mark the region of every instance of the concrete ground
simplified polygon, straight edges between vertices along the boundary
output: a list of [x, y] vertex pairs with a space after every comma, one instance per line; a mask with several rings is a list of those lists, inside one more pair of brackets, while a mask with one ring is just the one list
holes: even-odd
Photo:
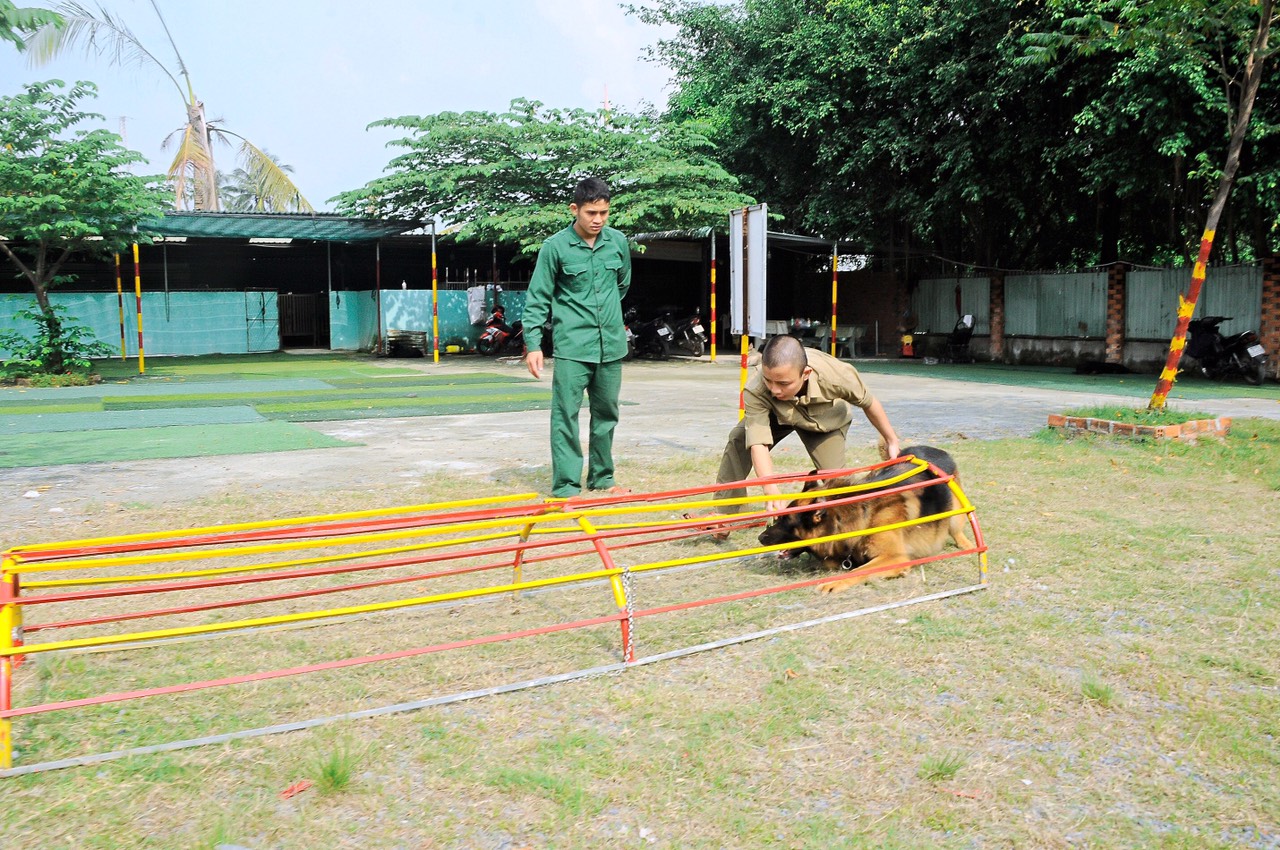
[[[13, 538], [50, 511], [71, 513], [91, 502], [168, 504], [247, 490], [308, 491], [363, 488], [389, 482], [405, 483], [443, 473], [499, 479], [516, 469], [549, 480], [548, 413], [527, 412], [306, 423], [305, 427], [364, 445], [290, 452], [4, 469], [0, 491], [8, 508], [0, 522], [0, 540]], [[722, 357], [715, 365], [705, 360], [637, 361], [625, 365], [622, 419], [616, 435], [615, 456], [620, 462], [645, 462], [684, 456], [718, 456], [728, 431], [736, 421], [740, 378], [736, 357]], [[905, 444], [1027, 436], [1046, 426], [1047, 415], [1071, 408], [1112, 403], [1135, 407], [1135, 398], [908, 376], [869, 374], [867, 378]], [[1195, 400], [1193, 408], [1219, 415], [1280, 418], [1280, 404], [1273, 399]], [[492, 372], [505, 369], [527, 375], [519, 360], [456, 359], [441, 362], [396, 360], [396, 367], [412, 365], [429, 372]], [[863, 419], [850, 432], [851, 462], [871, 460], [875, 433]], [[808, 462], [794, 437], [780, 445], [781, 468], [800, 470]]]

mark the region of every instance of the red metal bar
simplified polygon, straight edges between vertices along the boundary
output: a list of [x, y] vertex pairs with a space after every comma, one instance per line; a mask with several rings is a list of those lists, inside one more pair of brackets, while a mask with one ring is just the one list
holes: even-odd
[[331, 661], [285, 669], [140, 690], [18, 708], [5, 707], [0, 713], [0, 720], [61, 710], [86, 707], [162, 695], [176, 694], [222, 686], [264, 681], [290, 676], [345, 668], [367, 664], [414, 657], [427, 654], [605, 624], [618, 620], [623, 614], [610, 614], [599, 617], [542, 627], [376, 655]]

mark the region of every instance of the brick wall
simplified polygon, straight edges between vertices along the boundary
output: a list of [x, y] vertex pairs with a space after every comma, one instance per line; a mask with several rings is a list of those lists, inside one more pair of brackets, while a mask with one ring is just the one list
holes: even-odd
[[1105, 336], [1105, 362], [1118, 364], [1123, 362], [1125, 339], [1125, 295], [1127, 267], [1117, 262], [1109, 268], [1107, 276], [1107, 291]]
[[1272, 377], [1280, 377], [1280, 257], [1272, 257], [1263, 259], [1262, 266], [1263, 273], [1261, 303], [1261, 317], [1259, 333], [1262, 344], [1268, 353], [1268, 374]]

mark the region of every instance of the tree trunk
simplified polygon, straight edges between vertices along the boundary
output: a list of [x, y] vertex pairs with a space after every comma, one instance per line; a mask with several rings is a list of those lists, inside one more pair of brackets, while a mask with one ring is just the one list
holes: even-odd
[[1262, 0], [1259, 25], [1252, 41], [1245, 65], [1244, 81], [1238, 112], [1231, 132], [1225, 166], [1207, 216], [1198, 256], [1187, 295], [1180, 298], [1177, 322], [1164, 367], [1149, 404], [1149, 409], [1162, 409], [1177, 376], [1178, 366], [1185, 346], [1187, 329], [1203, 284], [1217, 226], [1229, 197], [1240, 162], [1241, 154], [1262, 74], [1275, 0]]

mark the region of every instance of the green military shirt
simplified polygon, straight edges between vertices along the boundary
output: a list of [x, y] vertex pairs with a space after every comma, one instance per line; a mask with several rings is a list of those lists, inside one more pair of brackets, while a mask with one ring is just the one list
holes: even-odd
[[759, 371], [746, 386], [744, 396], [744, 416], [747, 448], [756, 445], [773, 446], [770, 412], [781, 425], [797, 429], [821, 433], [837, 432], [851, 423], [853, 406], [866, 410], [875, 400], [855, 368], [818, 350], [810, 349], [805, 351], [811, 373], [803, 389], [794, 399], [783, 401], [776, 398], [769, 392]]
[[628, 353], [621, 304], [631, 282], [631, 257], [627, 238], [617, 229], [605, 227], [596, 238], [594, 247], [588, 246], [571, 225], [546, 240], [541, 248], [527, 292], [523, 320], [527, 348], [531, 351], [539, 348], [548, 311], [552, 318], [552, 338], [555, 357], [590, 363], [602, 363], [620, 360]]

